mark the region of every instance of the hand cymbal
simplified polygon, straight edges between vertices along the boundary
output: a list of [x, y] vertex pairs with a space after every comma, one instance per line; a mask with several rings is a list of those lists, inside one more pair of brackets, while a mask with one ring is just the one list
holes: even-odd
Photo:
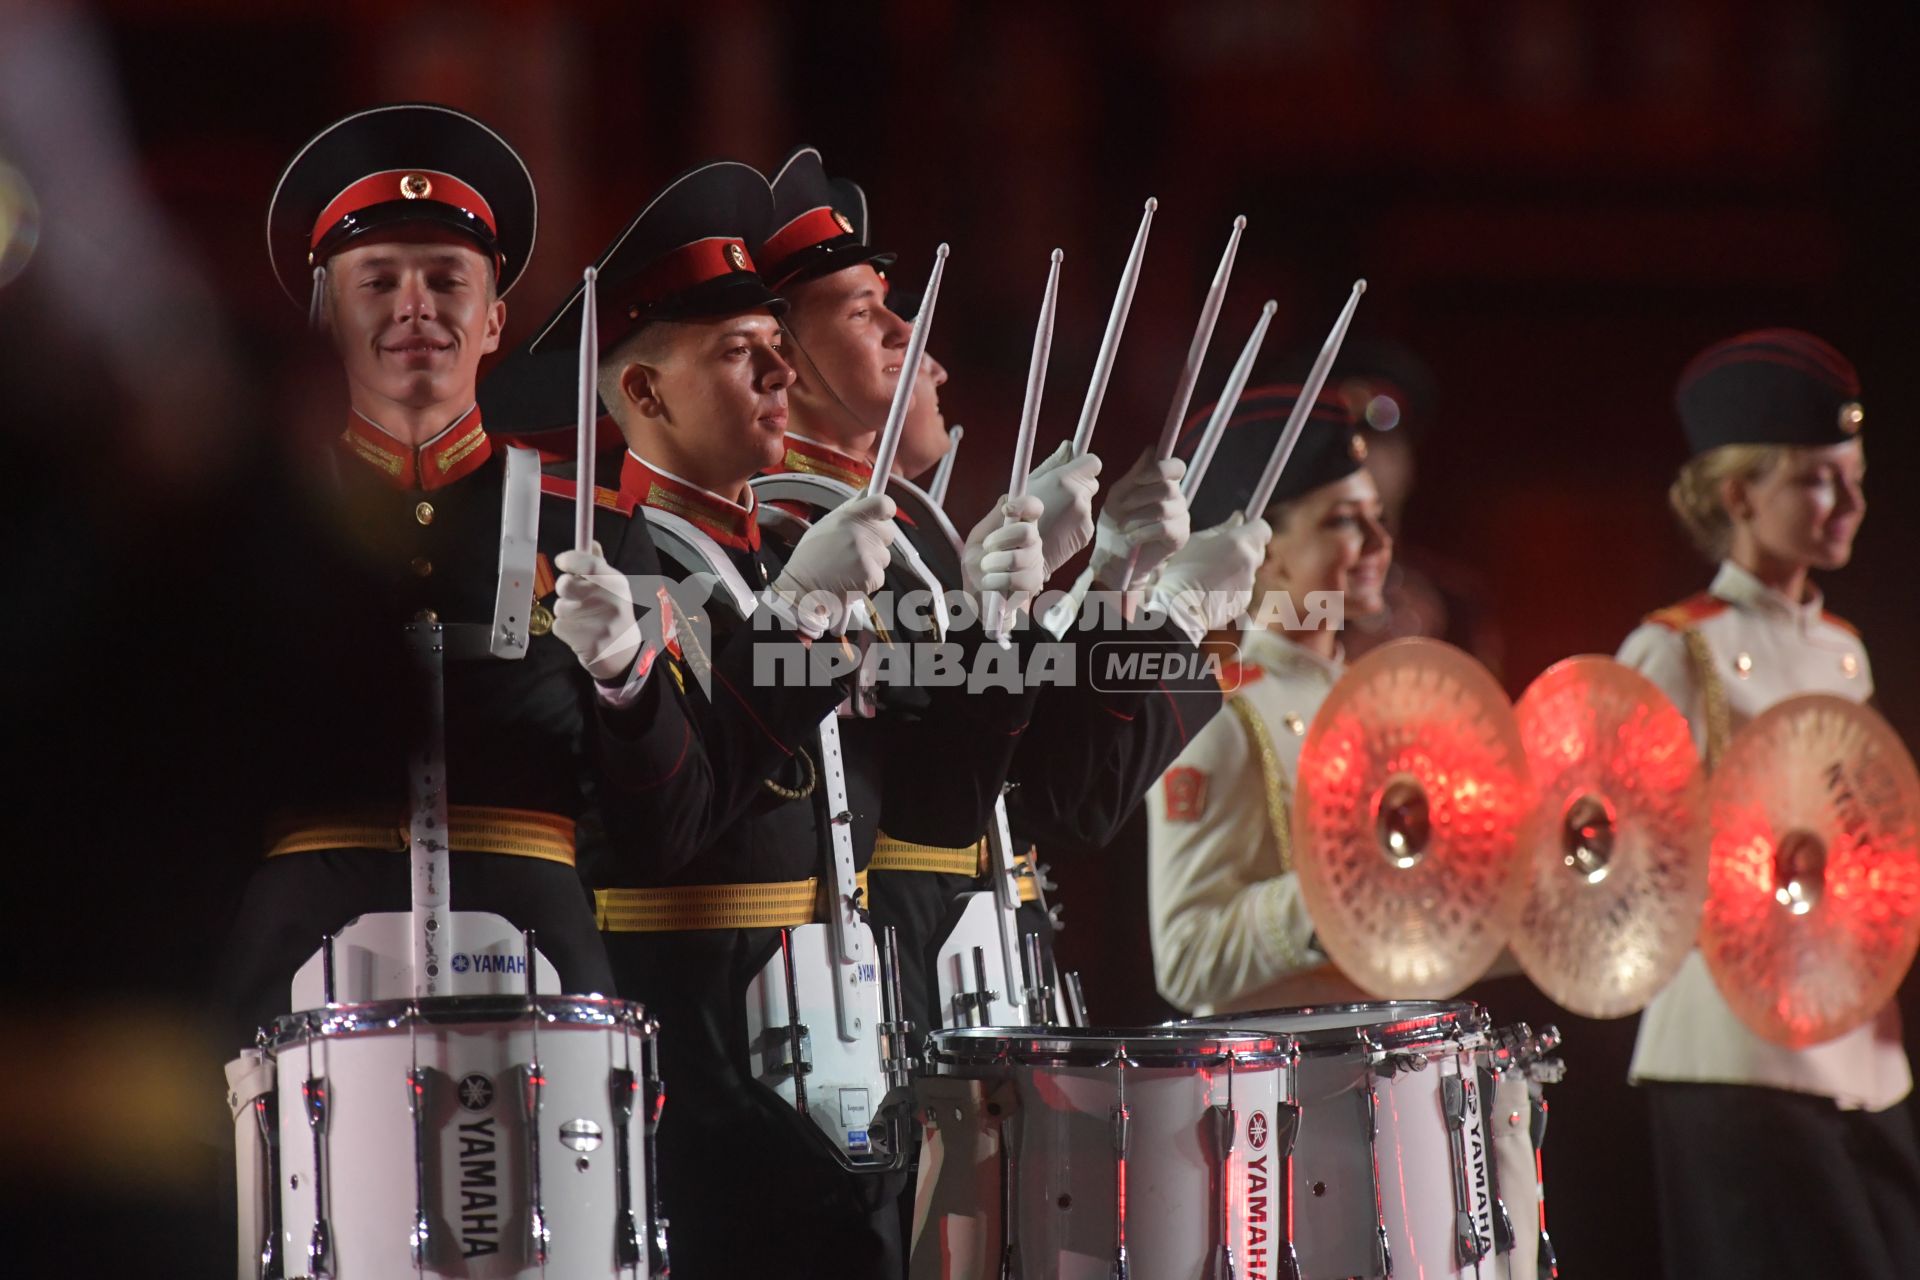
[[1522, 889], [1519, 835], [1533, 808], [1533, 794], [1516, 725], [1505, 695], [1484, 668], [1458, 649], [1430, 639], [1392, 641], [1354, 663], [1332, 690], [1303, 742], [1293, 813], [1295, 861], [1305, 902], [1322, 946], [1345, 974], [1363, 989], [1384, 998], [1436, 998], [1455, 994], [1489, 967], [1507, 938]]
[[1524, 970], [1543, 992], [1568, 1010], [1593, 1018], [1612, 1018], [1638, 1011], [1670, 979], [1694, 944], [1707, 891], [1705, 784], [1688, 722], [1652, 681], [1608, 657], [1584, 656], [1561, 661], [1536, 678], [1514, 708], [1540, 806], [1527, 846], [1527, 892], [1511, 945]]
[[1708, 800], [1712, 832], [1708, 901], [1699, 940], [1708, 970], [1735, 1012], [1757, 1035], [1797, 1048], [1833, 1039], [1869, 1020], [1891, 999], [1913, 960], [1920, 935], [1920, 781], [1909, 753], [1884, 719], [1864, 706], [1830, 695], [1802, 695], [1775, 705], [1737, 733], [1709, 781]]

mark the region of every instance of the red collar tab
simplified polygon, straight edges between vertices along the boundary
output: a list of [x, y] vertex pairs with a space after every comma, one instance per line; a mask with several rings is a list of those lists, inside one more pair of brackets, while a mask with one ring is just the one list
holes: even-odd
[[410, 448], [361, 415], [352, 413], [340, 444], [346, 452], [384, 475], [395, 489], [430, 491], [448, 486], [474, 472], [490, 458], [493, 444], [484, 430], [478, 405], [422, 446]]
[[317, 249], [323, 239], [343, 218], [375, 205], [401, 200], [423, 200], [443, 204], [478, 218], [497, 237], [498, 229], [491, 207], [478, 191], [450, 174], [435, 170], [395, 169], [371, 174], [348, 186], [323, 209], [310, 232], [310, 250]]
[[781, 463], [771, 471], [827, 476], [860, 490], [868, 483], [873, 473], [872, 463], [849, 455], [831, 446], [789, 433], [785, 437], [786, 451]]
[[616, 295], [608, 300], [626, 311], [629, 320], [638, 320], [644, 310], [703, 284], [732, 275], [755, 273], [756, 267], [744, 241], [736, 237], [709, 237], [674, 249], [608, 293]]
[[766, 260], [770, 279], [780, 277], [787, 262], [796, 254], [818, 245], [853, 234], [853, 225], [846, 215], [825, 205], [802, 213], [771, 234], [762, 244], [762, 257]]
[[656, 470], [629, 451], [623, 461], [619, 491], [619, 509], [630, 514], [638, 506], [645, 506], [683, 517], [728, 550], [755, 551], [760, 547], [760, 530], [751, 507], [743, 507], [711, 492]]

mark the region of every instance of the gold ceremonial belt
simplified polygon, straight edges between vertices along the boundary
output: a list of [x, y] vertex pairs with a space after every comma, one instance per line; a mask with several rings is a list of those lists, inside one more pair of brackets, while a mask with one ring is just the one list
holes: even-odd
[[[969, 846], [953, 848], [926, 845], [898, 839], [881, 832], [877, 835], [874, 854], [869, 864], [869, 871], [935, 873], [974, 877], [985, 875], [989, 869], [986, 837]], [[1035, 902], [1039, 895], [1033, 869], [1032, 854], [1030, 849], [1021, 859], [1017, 879], [1020, 901]]]
[[[453, 852], [486, 853], [539, 859], [573, 866], [575, 860], [575, 823], [571, 819], [538, 811], [483, 806], [451, 805], [448, 812], [448, 846]], [[404, 822], [382, 821], [380, 815], [329, 815], [318, 820], [293, 822], [266, 850], [267, 858], [343, 847], [405, 853], [411, 845], [410, 827]]]
[[[720, 929], [781, 928], [828, 922], [830, 883], [817, 876], [794, 881], [595, 890], [596, 922], [602, 932], [671, 932]], [[860, 872], [855, 879], [863, 901], [867, 898], [867, 872]]]

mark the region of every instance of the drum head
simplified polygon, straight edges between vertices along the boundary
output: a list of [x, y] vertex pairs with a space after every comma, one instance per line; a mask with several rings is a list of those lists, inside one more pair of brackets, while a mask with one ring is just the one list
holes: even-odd
[[1068, 1029], [1035, 1027], [953, 1029], [934, 1033], [928, 1040], [930, 1058], [937, 1067], [1034, 1066], [1107, 1067], [1113, 1066], [1164, 1067], [1215, 1066], [1231, 1059], [1243, 1063], [1290, 1060], [1293, 1050], [1290, 1037], [1259, 1029], [1184, 1027]]
[[1468, 1001], [1391, 1001], [1297, 1007], [1219, 1015], [1173, 1024], [1185, 1028], [1214, 1027], [1254, 1030], [1291, 1037], [1303, 1052], [1353, 1046], [1363, 1031], [1368, 1040], [1390, 1050], [1478, 1036], [1483, 1022], [1477, 1006]]

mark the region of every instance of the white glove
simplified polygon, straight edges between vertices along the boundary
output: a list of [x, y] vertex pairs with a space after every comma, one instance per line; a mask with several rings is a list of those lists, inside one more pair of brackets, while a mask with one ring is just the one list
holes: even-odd
[[1071, 441], [1063, 441], [1054, 453], [1029, 472], [1028, 493], [1040, 499], [1044, 509], [1037, 521], [1044, 550], [1046, 575], [1049, 579], [1062, 565], [1091, 541], [1094, 532], [1093, 499], [1097, 491], [1101, 462], [1097, 455], [1090, 453], [1074, 458]]
[[780, 574], [768, 589], [769, 603], [791, 618], [803, 633], [816, 639], [830, 628], [843, 628], [852, 602], [881, 588], [891, 557], [890, 546], [896, 534], [894, 500], [884, 494], [852, 498], [814, 523], [793, 547]]
[[1243, 614], [1250, 603], [1255, 573], [1263, 561], [1272, 530], [1264, 519], [1247, 520], [1237, 512], [1227, 522], [1193, 536], [1181, 550], [1166, 559], [1150, 589], [1149, 607], [1166, 612], [1197, 646], [1208, 632], [1222, 628]]
[[569, 645], [584, 668], [598, 681], [614, 681], [631, 669], [641, 645], [641, 633], [635, 615], [630, 581], [607, 562], [597, 540], [589, 553], [574, 549], [560, 553], [553, 562], [561, 574], [555, 587], [558, 595], [551, 632]]
[[1134, 581], [1144, 581], [1165, 559], [1185, 546], [1191, 530], [1187, 500], [1179, 485], [1187, 464], [1179, 458], [1157, 459], [1150, 450], [1113, 486], [1099, 516], [1091, 565], [1095, 581], [1106, 587], [1116, 587], [1131, 561]]
[[1030, 494], [1017, 498], [1003, 497], [969, 533], [963, 553], [963, 588], [978, 603], [990, 592], [1007, 599], [1009, 614], [1026, 604], [1044, 588], [1047, 577], [1041, 533], [1037, 524], [1042, 508], [1041, 500]]

